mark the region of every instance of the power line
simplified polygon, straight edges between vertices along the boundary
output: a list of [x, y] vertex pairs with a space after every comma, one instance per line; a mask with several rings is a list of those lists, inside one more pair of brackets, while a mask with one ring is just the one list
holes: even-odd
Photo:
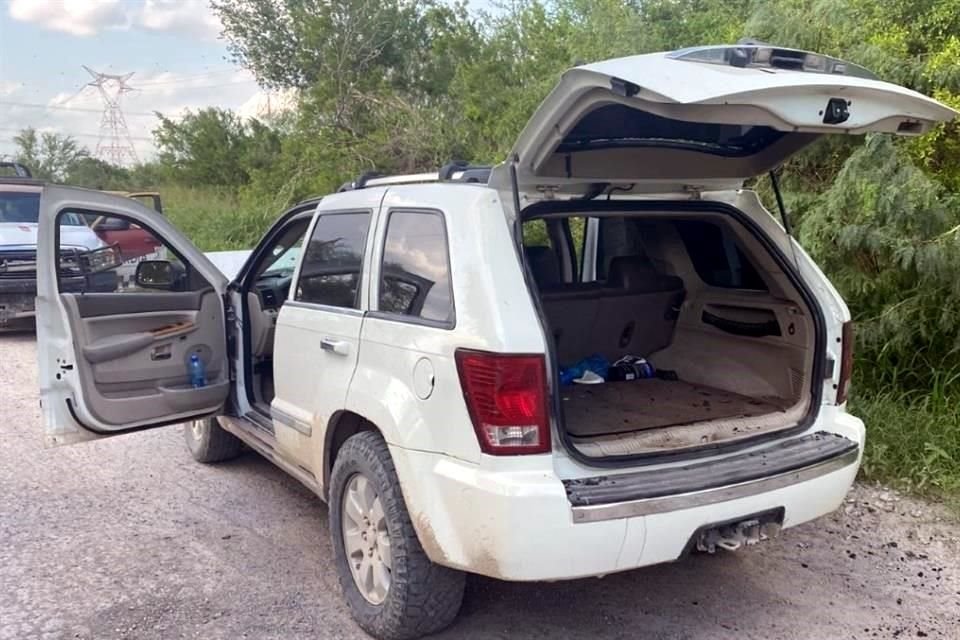
[[[78, 133], [69, 132], [62, 134], [74, 137], [79, 137], [100, 138], [100, 133], [90, 133], [86, 132]], [[0, 127], [0, 131], [15, 133], [21, 133], [22, 129], [10, 127]], [[153, 138], [142, 136], [129, 136], [130, 139], [140, 141], [153, 142]], [[2, 138], [0, 142], [4, 141]]]
[[[85, 112], [92, 113], [102, 113], [102, 109], [95, 109], [79, 107], [70, 107], [59, 105], [48, 105], [40, 103], [32, 103], [0, 100], [0, 105], [21, 107], [36, 108], [67, 111]], [[147, 116], [156, 116], [154, 112], [125, 111], [126, 115]]]

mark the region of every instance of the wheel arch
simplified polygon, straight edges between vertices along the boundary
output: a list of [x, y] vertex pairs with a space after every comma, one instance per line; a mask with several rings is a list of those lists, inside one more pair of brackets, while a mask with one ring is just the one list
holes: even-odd
[[382, 430], [370, 420], [359, 414], [349, 410], [339, 410], [332, 415], [324, 436], [322, 477], [323, 483], [323, 499], [329, 501], [330, 478], [337, 454], [345, 442], [353, 435], [366, 431], [374, 432], [384, 437]]

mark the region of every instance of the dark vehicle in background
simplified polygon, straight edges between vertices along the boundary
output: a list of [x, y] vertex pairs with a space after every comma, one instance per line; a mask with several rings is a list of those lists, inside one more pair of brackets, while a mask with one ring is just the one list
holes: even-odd
[[[105, 243], [111, 246], [116, 246], [120, 252], [122, 261], [132, 260], [152, 254], [160, 249], [160, 244], [153, 235], [135, 224], [118, 218], [92, 215], [84, 216], [94, 233]], [[163, 213], [162, 203], [159, 193], [153, 192], [133, 192], [109, 191], [109, 193], [123, 196], [140, 201], [149, 206], [159, 213]]]

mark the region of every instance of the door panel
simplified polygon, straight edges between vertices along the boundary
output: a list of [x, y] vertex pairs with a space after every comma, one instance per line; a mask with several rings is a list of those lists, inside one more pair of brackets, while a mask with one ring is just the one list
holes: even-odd
[[[48, 445], [64, 444], [202, 417], [220, 412], [230, 390], [226, 346], [224, 301], [227, 280], [211, 262], [159, 214], [127, 198], [79, 189], [45, 186], [42, 194], [38, 255], [37, 324], [41, 397]], [[158, 251], [128, 259], [116, 244], [109, 244], [81, 222], [89, 217], [136, 225]], [[188, 363], [195, 354], [205, 368], [205, 382], [192, 385]]]
[[[78, 302], [83, 298], [74, 294], [61, 294], [78, 351], [77, 367], [91, 414], [104, 423], [117, 424], [147, 420], [154, 416], [180, 413], [184, 411], [199, 413], [213, 411], [222, 403], [228, 383], [224, 371], [225, 355], [222, 334], [222, 306], [215, 292], [209, 290], [198, 298], [192, 293], [149, 294], [151, 298], [168, 298], [156, 306], [176, 308], [179, 301], [179, 310], [149, 310], [132, 299], [123, 311], [123, 295], [113, 295], [111, 315], [84, 315]], [[191, 389], [187, 366], [192, 353], [211, 365], [206, 369], [207, 385], [199, 390]], [[190, 309], [196, 297], [199, 309]]]

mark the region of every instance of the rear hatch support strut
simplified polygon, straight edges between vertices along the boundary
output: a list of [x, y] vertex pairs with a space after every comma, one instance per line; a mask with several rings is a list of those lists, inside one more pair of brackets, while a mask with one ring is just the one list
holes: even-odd
[[769, 171], [769, 176], [778, 207], [786, 234], [792, 237], [793, 233], [792, 227], [782, 196], [777, 169]]
[[797, 254], [794, 239], [795, 238], [791, 221], [783, 200], [777, 167], [769, 172], [769, 177], [783, 225], [784, 232], [786, 236], [786, 240], [790, 248], [790, 254], [793, 260], [794, 267], [800, 270], [800, 263]]

